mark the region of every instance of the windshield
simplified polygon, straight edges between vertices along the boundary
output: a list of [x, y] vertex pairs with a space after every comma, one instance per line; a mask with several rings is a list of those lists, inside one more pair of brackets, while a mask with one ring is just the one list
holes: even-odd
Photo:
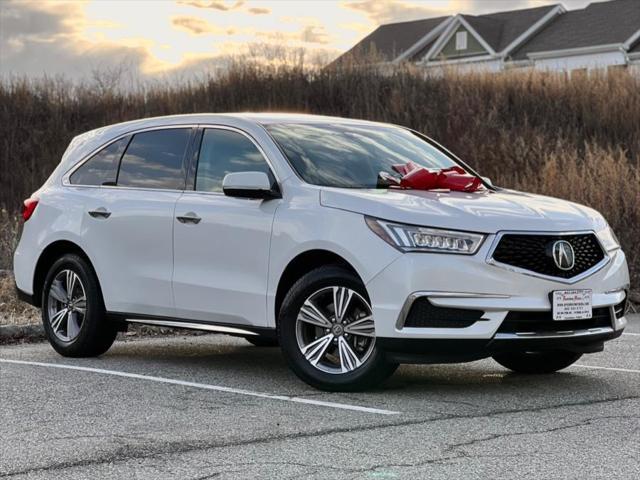
[[386, 188], [387, 184], [378, 178], [381, 171], [396, 178], [400, 176], [391, 166], [411, 162], [430, 169], [442, 169], [458, 165], [450, 157], [411, 131], [399, 127], [337, 124], [273, 124], [265, 126], [279, 145], [298, 174], [308, 183], [322, 186], [356, 188]]

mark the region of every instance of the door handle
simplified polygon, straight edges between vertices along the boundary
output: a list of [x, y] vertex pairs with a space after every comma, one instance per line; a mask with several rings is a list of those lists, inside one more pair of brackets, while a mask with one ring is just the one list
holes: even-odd
[[179, 222], [185, 224], [189, 223], [194, 224], [198, 224], [201, 220], [202, 219], [193, 212], [189, 212], [185, 214], [185, 215], [176, 217]]
[[88, 212], [88, 214], [94, 218], [98, 218], [107, 219], [112, 214], [103, 207], [101, 207], [94, 210]]

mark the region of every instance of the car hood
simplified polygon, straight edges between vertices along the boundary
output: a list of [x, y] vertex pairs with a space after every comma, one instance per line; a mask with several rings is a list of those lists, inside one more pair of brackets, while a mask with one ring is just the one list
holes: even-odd
[[388, 190], [364, 190], [333, 188], [326, 188], [321, 191], [320, 201], [323, 206], [345, 210], [401, 223], [488, 233], [508, 230], [531, 231], [565, 231], [598, 230], [607, 224], [598, 212], [590, 208], [560, 199], [508, 190], [488, 191], [469, 193], [450, 191]]

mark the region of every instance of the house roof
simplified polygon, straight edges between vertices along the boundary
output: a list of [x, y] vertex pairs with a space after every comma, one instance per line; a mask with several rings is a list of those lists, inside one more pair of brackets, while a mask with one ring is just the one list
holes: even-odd
[[612, 0], [605, 2], [593, 3], [581, 10], [571, 10], [558, 17], [516, 51], [513, 57], [517, 59], [526, 59], [528, 54], [533, 53], [612, 44], [621, 44], [631, 38], [634, 33], [640, 30], [640, 0]]
[[[334, 65], [350, 59], [356, 59], [364, 57], [374, 48], [381, 61], [392, 61], [415, 45], [428, 34], [447, 20], [452, 19], [451, 15], [420, 20], [387, 24], [380, 26], [335, 61]], [[481, 37], [496, 51], [502, 50], [533, 25], [558, 5], [547, 6], [475, 16], [467, 15], [461, 15]], [[416, 59], [420, 58], [426, 54], [435, 40], [435, 38], [411, 56]]]
[[[477, 27], [465, 16], [474, 29], [498, 52], [509, 46], [512, 42], [531, 27], [543, 17], [560, 4], [555, 4], [546, 6], [519, 10], [493, 13], [476, 17], [487, 21]], [[497, 23], [501, 25], [498, 36], [493, 35], [486, 30]]]
[[452, 17], [438, 17], [420, 20], [388, 24], [380, 26], [335, 61], [346, 61], [350, 59], [362, 57], [368, 55], [373, 47], [382, 61], [392, 61], [410, 48], [442, 23]]

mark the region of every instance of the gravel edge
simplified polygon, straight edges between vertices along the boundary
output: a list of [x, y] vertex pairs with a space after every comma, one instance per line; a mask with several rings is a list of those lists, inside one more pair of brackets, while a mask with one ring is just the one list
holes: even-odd
[[[46, 338], [42, 324], [28, 324], [26, 325], [6, 325], [0, 326], [0, 345], [10, 345], [15, 344], [45, 342]], [[182, 336], [198, 336], [211, 334], [211, 332], [197, 330], [168, 328], [143, 325], [137, 325], [129, 324], [127, 332], [122, 332], [118, 334], [117, 340], [125, 341], [143, 337]]]

